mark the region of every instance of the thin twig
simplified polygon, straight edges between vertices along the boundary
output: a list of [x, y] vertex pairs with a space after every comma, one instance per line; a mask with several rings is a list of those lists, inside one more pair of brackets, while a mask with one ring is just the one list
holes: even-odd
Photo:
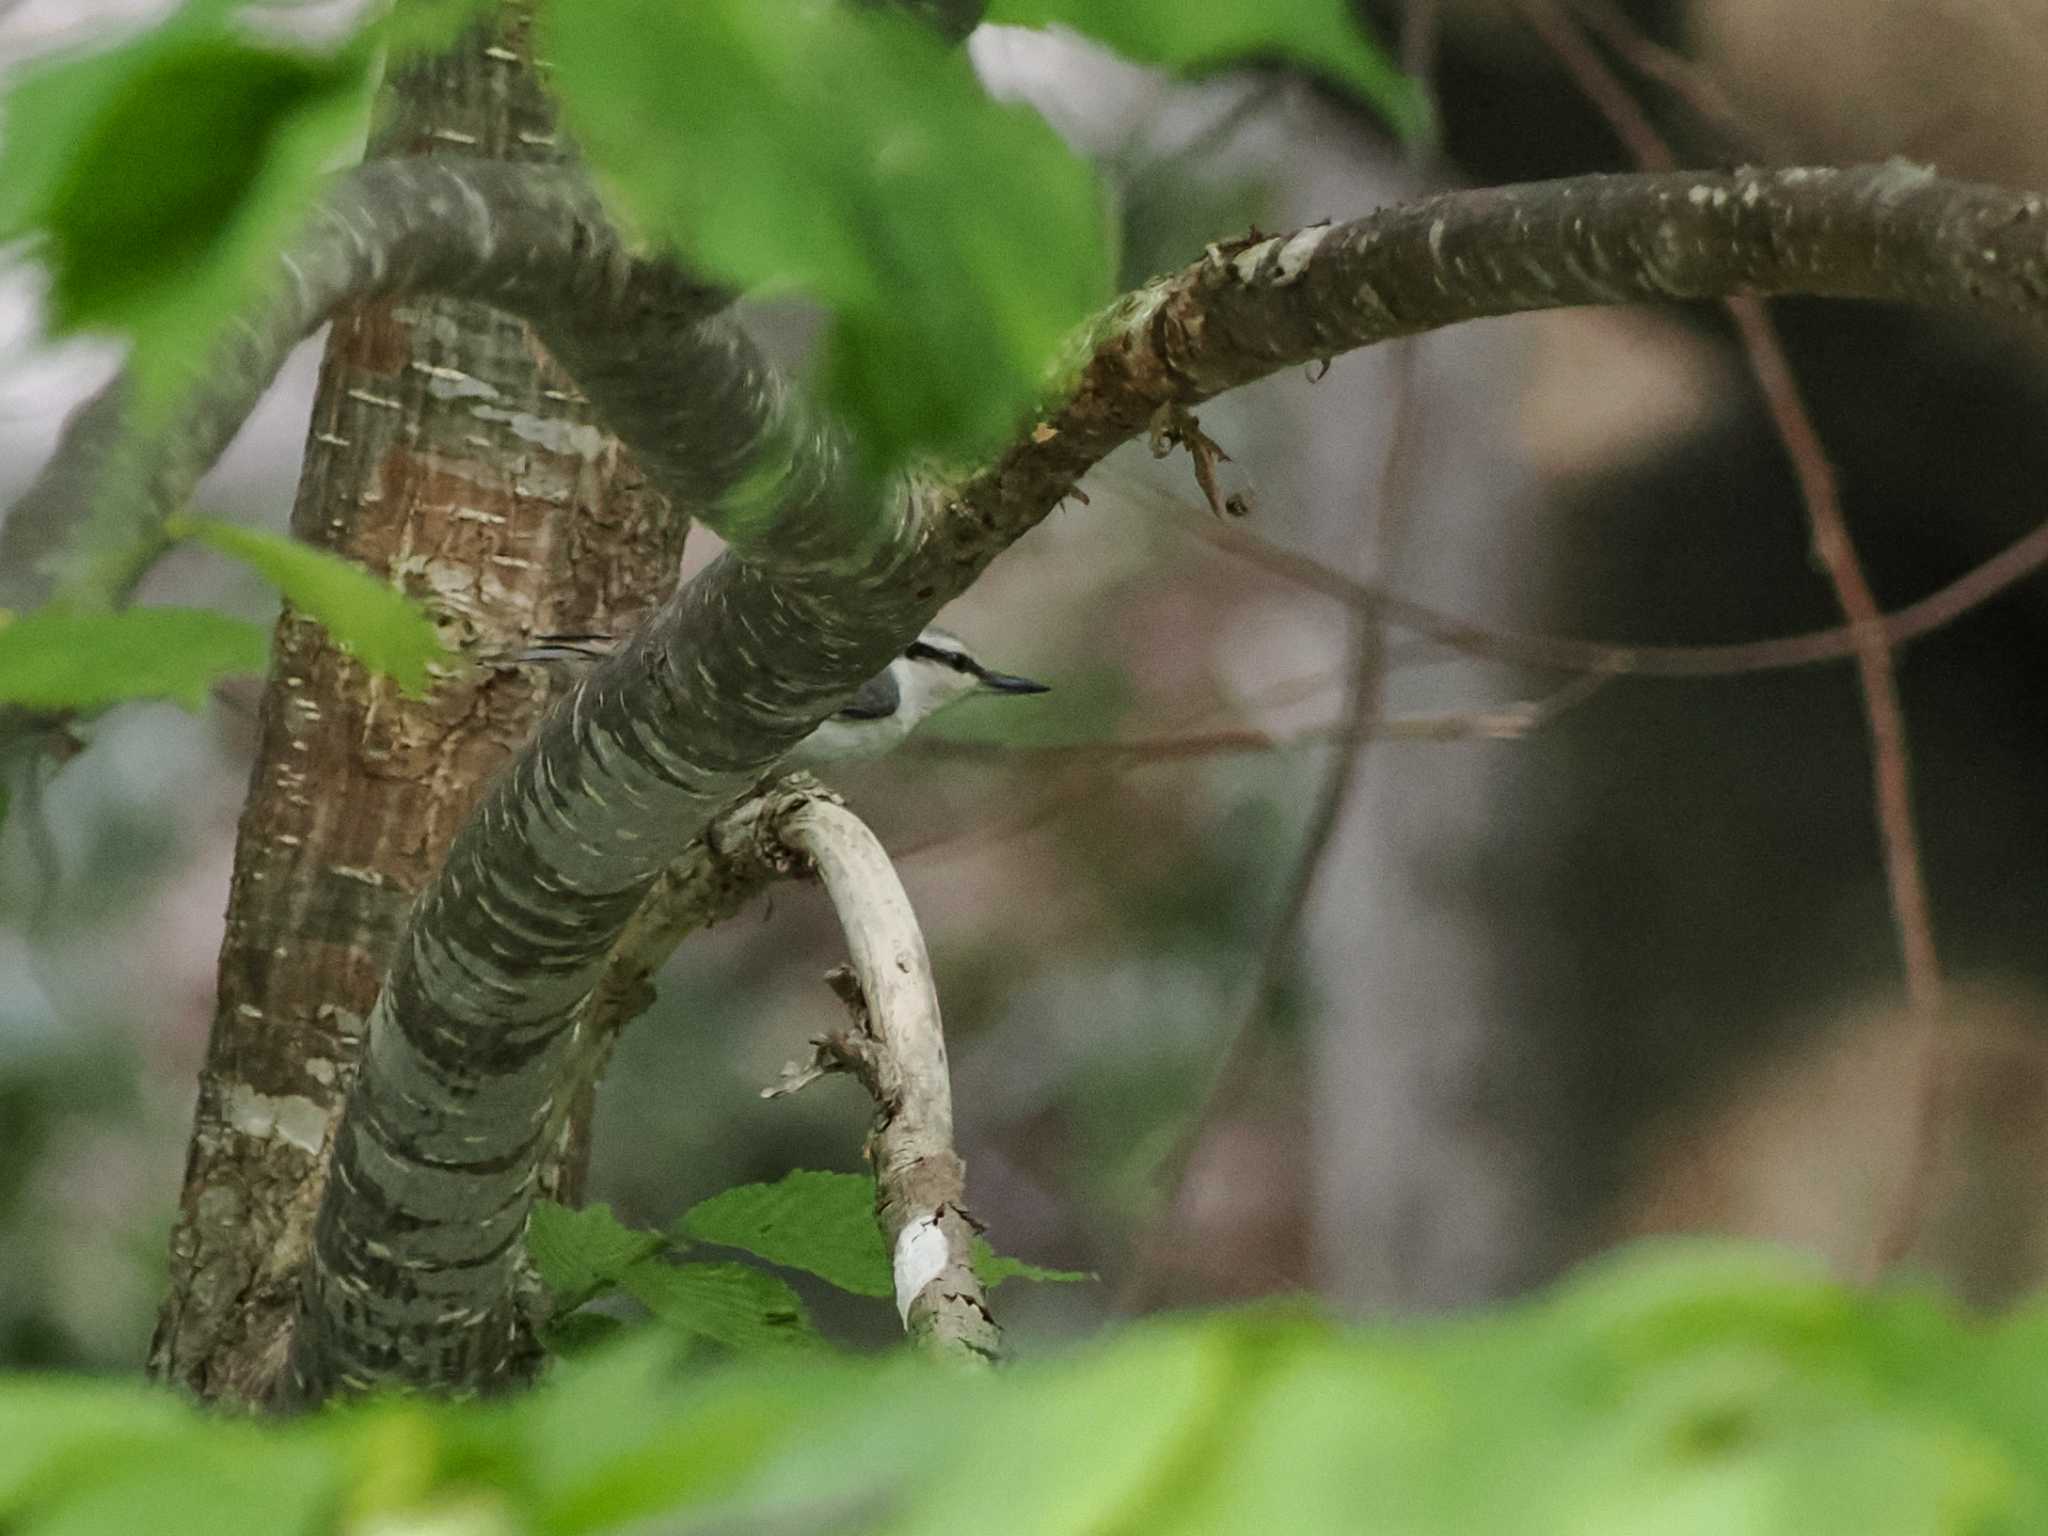
[[[1915, 1240], [1937, 1140], [1942, 1096], [1940, 1030], [1943, 984], [1912, 804], [1906, 728], [1882, 614], [1858, 558], [1842, 509], [1835, 471], [1815, 427], [1775, 326], [1759, 299], [1741, 296], [1726, 301], [1757, 383], [1791, 462], [1818, 555], [1850, 628], [1873, 757], [1874, 790], [1883, 863], [1911, 1011], [1921, 1038], [1920, 1092], [1906, 1177], [1878, 1238], [1873, 1267], [1880, 1271], [1905, 1253]], [[1646, 170], [1675, 170], [1676, 159], [1605, 62], [1553, 0], [1522, 0], [1522, 11]]]
[[1637, 72], [1669, 89], [1732, 148], [1764, 151], [1772, 160], [1785, 158], [1752, 121], [1746, 120], [1717, 78], [1699, 63], [1653, 39], [1611, 0], [1572, 0], [1573, 9], [1580, 21]]
[[[1717, 645], [1622, 645], [1535, 633], [1494, 629], [1450, 616], [1232, 527], [1189, 522], [1214, 547], [1258, 565], [1275, 575], [1348, 604], [1378, 601], [1388, 620], [1461, 654], [1528, 667], [1581, 673], [1603, 681], [1618, 677], [1693, 680], [1746, 676], [1831, 663], [1855, 656], [1855, 630], [1848, 625], [1773, 639]], [[911, 749], [933, 755], [1076, 756], [1084, 779], [1099, 771], [1088, 759], [1106, 760], [1111, 767], [1132, 759], [1159, 761], [1275, 749], [1335, 736], [1335, 728], [1283, 741], [1245, 731], [1186, 734], [1217, 711], [1207, 710], [1173, 730], [1133, 741], [999, 747], [925, 739]], [[2044, 524], [1956, 580], [1882, 619], [1886, 641], [1895, 649], [1944, 628], [2048, 566], [2048, 524]], [[1436, 722], [1485, 719], [1461, 712], [1457, 715], [1385, 720], [1378, 727], [1383, 739], [1437, 741], [1491, 735], [1484, 730], [1437, 731]], [[1030, 812], [1008, 824], [982, 831], [978, 843], [1004, 842], [1044, 824], [1074, 799], [1064, 778]], [[898, 859], [922, 856], [957, 841], [949, 834], [897, 849]], [[1291, 679], [1272, 692], [1290, 697], [1310, 679]]]
[[[1251, 728], [1106, 740], [1027, 744], [933, 739], [912, 748], [919, 756], [994, 761], [1168, 762], [1271, 753], [1312, 745], [1327, 745], [1346, 739], [1342, 722], [1280, 736]], [[1585, 700], [1611, 680], [1614, 673], [1587, 672], [1543, 698], [1495, 709], [1444, 711], [1378, 718], [1357, 734], [1360, 741], [1445, 743], [1456, 741], [1517, 739], [1533, 734]]]
[[[1705, 679], [1773, 672], [1849, 659], [1857, 654], [1857, 626], [1847, 625], [1759, 641], [1698, 645], [1625, 645], [1489, 627], [1449, 615], [1231, 526], [1187, 524], [1210, 545], [1260, 566], [1279, 577], [1351, 605], [1377, 604], [1390, 622], [1470, 656], [1547, 670], [1599, 672], [1646, 678]], [[2048, 522], [1935, 592], [1878, 620], [1885, 643], [1895, 649], [1946, 626], [2048, 566]]]
[[820, 797], [802, 802], [781, 817], [778, 828], [785, 845], [815, 869], [831, 898], [849, 949], [852, 966], [828, 979], [853, 1016], [850, 1030], [818, 1040], [812, 1065], [791, 1070], [769, 1095], [791, 1091], [825, 1071], [844, 1070], [856, 1075], [876, 1101], [878, 1116], [867, 1147], [877, 1180], [877, 1219], [891, 1255], [899, 1313], [913, 1342], [944, 1358], [986, 1365], [1001, 1357], [1001, 1337], [973, 1262], [973, 1241], [979, 1230], [964, 1203], [965, 1167], [955, 1148], [950, 1081], [935, 982], [918, 920], [887, 853], [871, 830], [845, 806]]
[[[1165, 1278], [1162, 1258], [1173, 1237], [1193, 1160], [1216, 1120], [1254, 1075], [1262, 1025], [1295, 960], [1300, 929], [1357, 780], [1360, 761], [1382, 708], [1385, 680], [1385, 621], [1376, 601], [1358, 605], [1351, 616], [1346, 693], [1330, 759], [1277, 915], [1268, 933], [1243, 1011], [1220, 1048], [1199, 1105], [1160, 1166], [1158, 1204], [1135, 1249], [1132, 1271], [1118, 1298], [1119, 1310], [1136, 1311], [1154, 1302]], [[1373, 512], [1364, 522], [1360, 562], [1368, 572], [1385, 567], [1410, 509], [1419, 462], [1420, 416], [1415, 374], [1415, 339], [1394, 342], [1391, 424]], [[1426, 84], [1434, 75], [1437, 0], [1412, 0], [1404, 17], [1401, 52], [1404, 73]], [[1419, 139], [1411, 142], [1407, 159], [1410, 172], [1422, 172], [1430, 149]]]

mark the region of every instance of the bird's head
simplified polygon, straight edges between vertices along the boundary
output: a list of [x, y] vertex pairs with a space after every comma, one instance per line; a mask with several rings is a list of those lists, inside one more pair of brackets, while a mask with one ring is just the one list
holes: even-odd
[[903, 709], [914, 719], [920, 719], [957, 700], [976, 693], [1018, 695], [1048, 692], [1048, 686], [1022, 677], [996, 671], [982, 664], [958, 637], [938, 628], [928, 628], [902, 652], [894, 668], [902, 686]]

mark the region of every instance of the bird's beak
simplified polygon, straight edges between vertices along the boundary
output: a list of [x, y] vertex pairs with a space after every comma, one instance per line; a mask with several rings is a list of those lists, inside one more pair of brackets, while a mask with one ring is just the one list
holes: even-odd
[[983, 671], [979, 674], [980, 688], [985, 691], [1003, 694], [1037, 694], [1050, 691], [1049, 686], [1023, 677], [990, 671]]

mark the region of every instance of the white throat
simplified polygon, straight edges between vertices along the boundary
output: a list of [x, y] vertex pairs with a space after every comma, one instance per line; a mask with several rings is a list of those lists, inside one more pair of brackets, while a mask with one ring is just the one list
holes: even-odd
[[889, 752], [931, 715], [975, 691], [980, 682], [974, 676], [935, 661], [898, 656], [888, 668], [898, 688], [896, 709], [888, 717], [858, 719], [828, 718], [784, 758], [786, 767], [811, 768], [826, 764], [875, 758]]

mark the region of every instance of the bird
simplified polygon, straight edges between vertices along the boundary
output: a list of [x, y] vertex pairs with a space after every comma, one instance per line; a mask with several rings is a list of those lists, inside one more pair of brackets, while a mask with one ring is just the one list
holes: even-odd
[[[989, 668], [977, 659], [960, 637], [938, 627], [928, 627], [879, 673], [781, 759], [781, 766], [802, 769], [875, 758], [892, 750], [933, 714], [975, 694], [1020, 696], [1050, 692], [1049, 685]], [[549, 634], [536, 637], [525, 649], [496, 660], [499, 665], [574, 663], [598, 661], [618, 649], [618, 638], [605, 634]]]

